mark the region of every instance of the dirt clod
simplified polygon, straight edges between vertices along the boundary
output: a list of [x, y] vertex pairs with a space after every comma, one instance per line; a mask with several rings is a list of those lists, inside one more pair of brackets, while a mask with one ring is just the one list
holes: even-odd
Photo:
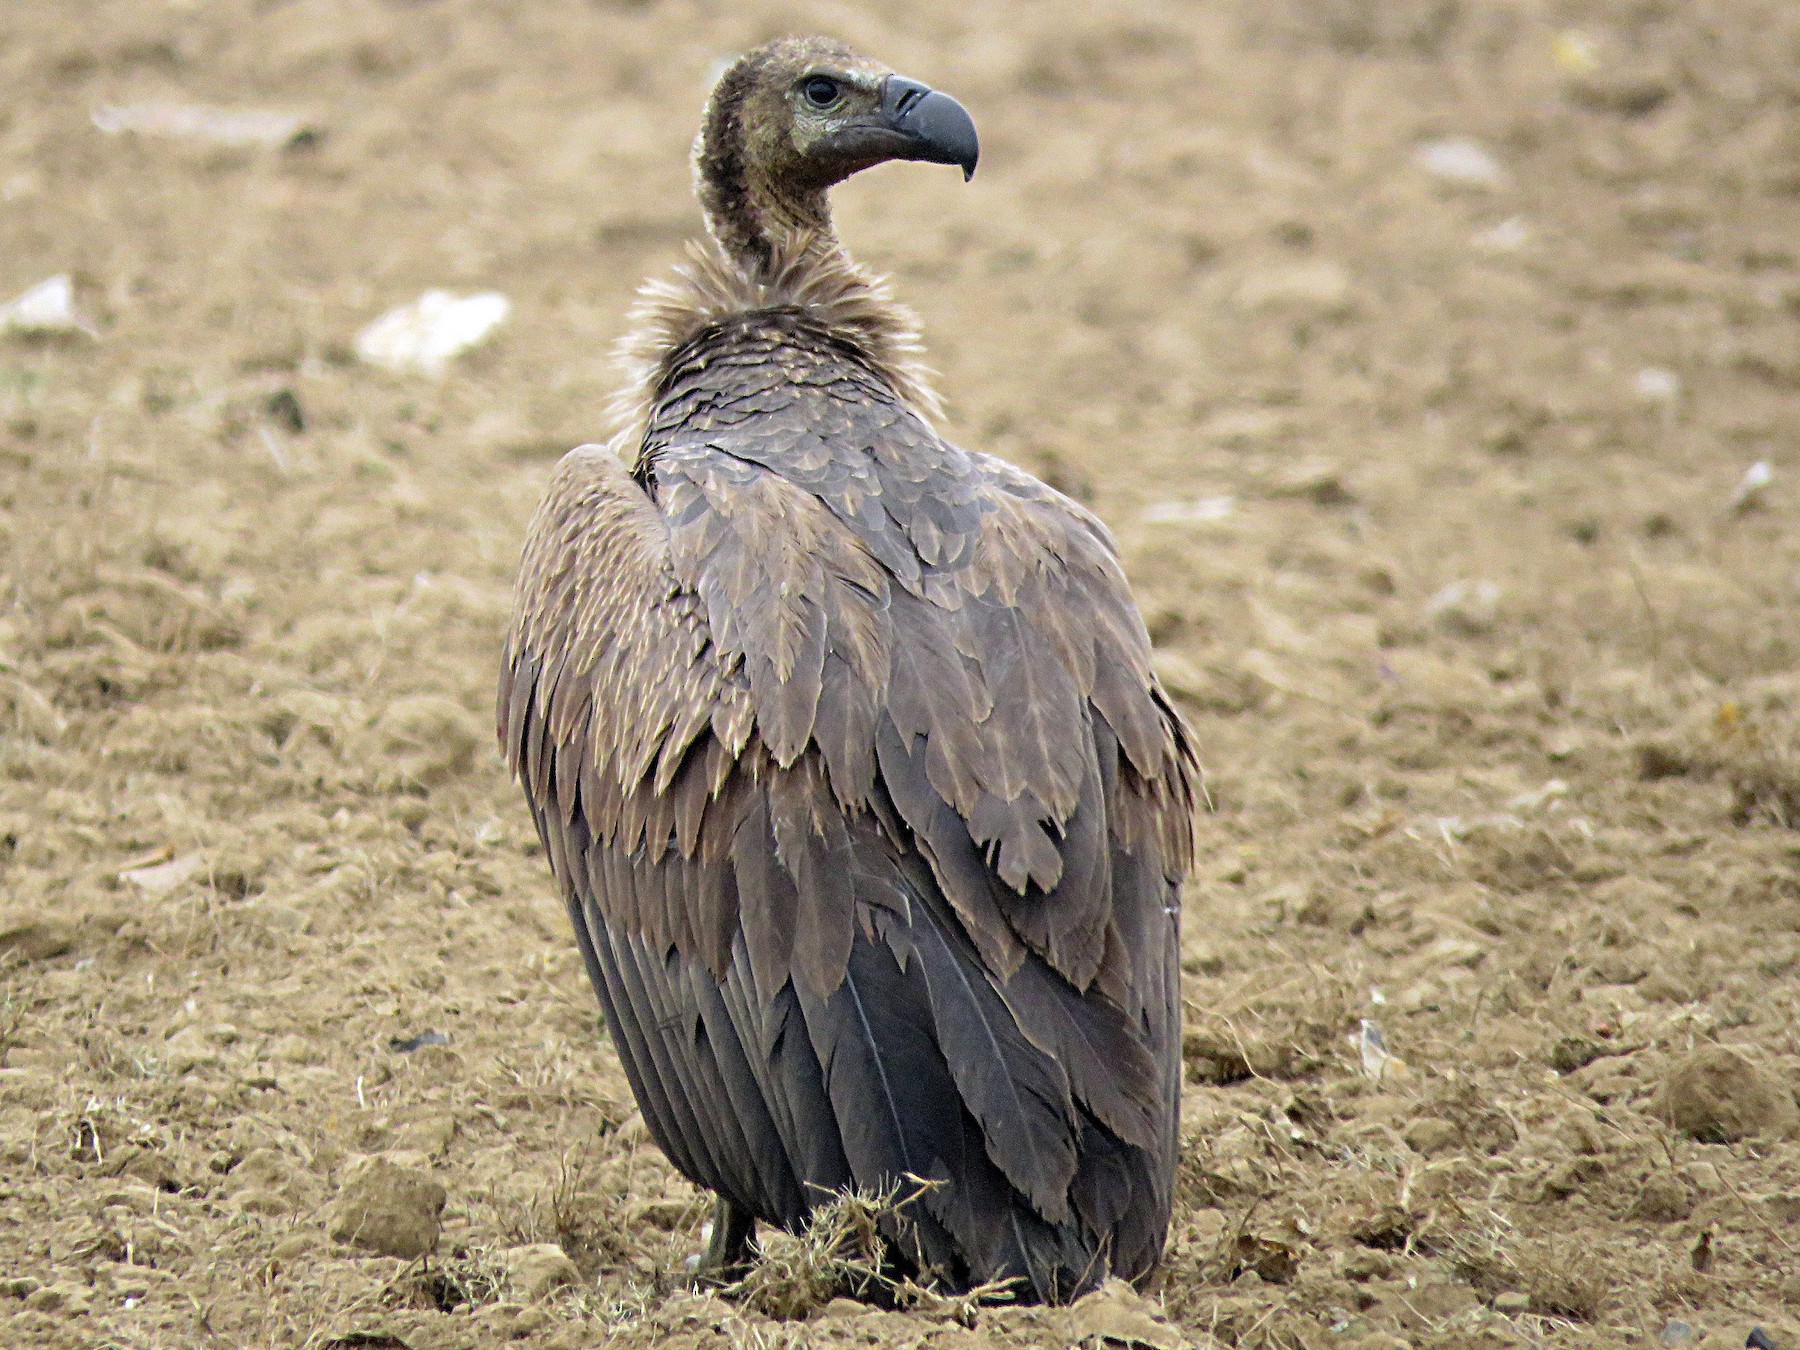
[[582, 1277], [573, 1260], [557, 1245], [550, 1243], [535, 1243], [509, 1249], [502, 1256], [511, 1287], [531, 1300], [539, 1299], [561, 1287], [578, 1283]]
[[1448, 1121], [1431, 1117], [1423, 1117], [1408, 1124], [1403, 1136], [1407, 1145], [1420, 1154], [1431, 1156], [1442, 1152], [1456, 1144], [1460, 1137], [1460, 1132], [1455, 1125]]
[[1656, 1093], [1652, 1108], [1659, 1117], [1694, 1138], [1709, 1142], [1731, 1142], [1748, 1137], [1783, 1138], [1800, 1126], [1800, 1111], [1786, 1082], [1736, 1050], [1720, 1045], [1698, 1049], [1672, 1067]]
[[88, 1311], [92, 1303], [90, 1291], [82, 1285], [67, 1281], [59, 1281], [34, 1290], [25, 1297], [25, 1307], [38, 1312], [66, 1312], [79, 1315]]
[[1693, 1210], [1694, 1198], [1690, 1188], [1678, 1178], [1665, 1172], [1651, 1174], [1642, 1182], [1628, 1210], [1628, 1217], [1654, 1223], [1663, 1224], [1677, 1222], [1687, 1217]]
[[349, 1165], [341, 1188], [327, 1215], [327, 1232], [334, 1240], [358, 1246], [370, 1251], [409, 1260], [431, 1253], [437, 1246], [447, 1191], [439, 1181], [422, 1171], [398, 1166], [382, 1158], [368, 1157]]
[[1169, 1324], [1161, 1311], [1122, 1281], [1109, 1280], [1106, 1284], [1074, 1303], [1064, 1315], [1065, 1335], [1069, 1344], [1082, 1350], [1104, 1350], [1108, 1347], [1129, 1347], [1133, 1350], [1186, 1350], [1190, 1343], [1179, 1330]]
[[74, 946], [77, 933], [76, 925], [63, 916], [36, 910], [15, 908], [0, 912], [0, 954], [10, 953], [26, 961], [41, 961], [65, 954]]

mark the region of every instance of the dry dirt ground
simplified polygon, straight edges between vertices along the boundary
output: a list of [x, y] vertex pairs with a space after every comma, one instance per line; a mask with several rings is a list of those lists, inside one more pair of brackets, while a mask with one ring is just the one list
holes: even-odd
[[[644, 1139], [520, 801], [492, 748], [488, 702], [521, 532], [559, 452], [605, 432], [613, 343], [633, 289], [697, 229], [684, 156], [716, 61], [780, 31], [830, 30], [964, 99], [984, 131], [981, 174], [890, 166], [841, 192], [842, 232], [921, 312], [958, 439], [1006, 454], [1083, 498], [1111, 523], [1210, 772], [1186, 917], [1187, 1095], [1179, 1205], [1160, 1297], [1187, 1341], [1255, 1346], [1734, 1345], [1800, 1346], [1800, 1037], [1800, 9], [1787, 0], [1140, 0], [1119, 4], [242, 0], [14, 0], [0, 7], [0, 296], [68, 271], [93, 334], [0, 341], [0, 1343], [14, 1347], [1064, 1345], [1082, 1328], [1014, 1311], [825, 1309], [803, 1322], [681, 1286], [705, 1207]], [[351, 354], [358, 328], [431, 285], [507, 292], [514, 317], [442, 381], [382, 373]], [[319, 133], [288, 149], [231, 149], [96, 129], [94, 108], [155, 98], [300, 111]], [[436, 1255], [410, 1262], [346, 1244], [344, 1188], [431, 1203], [447, 1196]]]

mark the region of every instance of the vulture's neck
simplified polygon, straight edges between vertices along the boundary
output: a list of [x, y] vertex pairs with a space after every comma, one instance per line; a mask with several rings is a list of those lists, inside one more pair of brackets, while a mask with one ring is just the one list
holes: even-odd
[[747, 150], [748, 131], [743, 118], [747, 79], [734, 70], [723, 79], [708, 105], [696, 151], [697, 190], [709, 231], [725, 253], [750, 278], [765, 276], [783, 242], [796, 238], [808, 239], [810, 250], [823, 255], [840, 250], [832, 227], [826, 185], [803, 186], [759, 172]]
[[709, 103], [695, 154], [698, 193], [715, 247], [694, 249], [689, 262], [668, 279], [646, 285], [618, 349], [631, 379], [613, 403], [628, 440], [639, 439], [676, 363], [693, 358], [692, 347], [739, 316], [763, 310], [797, 313], [824, 330], [830, 341], [853, 352], [917, 414], [931, 420], [942, 411], [920, 356], [915, 317], [894, 301], [885, 283], [854, 264], [832, 230], [825, 185], [806, 189], [757, 172], [747, 152], [743, 112], [746, 75], [728, 71]]

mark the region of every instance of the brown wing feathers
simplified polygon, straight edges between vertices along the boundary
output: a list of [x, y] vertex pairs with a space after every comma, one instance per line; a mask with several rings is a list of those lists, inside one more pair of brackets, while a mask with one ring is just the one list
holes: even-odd
[[1078, 507], [1003, 462], [961, 451], [935, 435], [907, 321], [827, 237], [774, 238], [766, 264], [704, 256], [651, 299], [635, 349], [641, 400], [620, 449], [575, 450], [559, 468], [527, 542], [498, 701], [500, 739], [531, 804], [616, 1043], [652, 1133], [680, 1169], [755, 1217], [793, 1227], [831, 1190], [918, 1177], [941, 1181], [890, 1234], [900, 1258], [954, 1286], [1014, 1277], [1036, 1298], [1064, 1298], [1108, 1272], [1143, 1276], [1160, 1255], [1172, 1184], [1180, 1025], [1175, 972], [1177, 886], [1189, 863], [1194, 764], [1182, 724], [1154, 685], [1145, 635], [1102, 526]]

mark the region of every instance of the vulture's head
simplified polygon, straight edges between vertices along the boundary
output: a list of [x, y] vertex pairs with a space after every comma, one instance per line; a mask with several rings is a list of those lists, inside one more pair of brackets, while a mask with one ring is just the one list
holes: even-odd
[[724, 72], [712, 94], [695, 154], [700, 193], [715, 232], [729, 247], [743, 244], [746, 233], [767, 240], [777, 229], [818, 228], [829, 220], [823, 201], [826, 190], [855, 172], [892, 159], [958, 165], [967, 179], [975, 170], [980, 146], [972, 119], [958, 101], [856, 54], [841, 43], [826, 38], [779, 39], [742, 56]]

